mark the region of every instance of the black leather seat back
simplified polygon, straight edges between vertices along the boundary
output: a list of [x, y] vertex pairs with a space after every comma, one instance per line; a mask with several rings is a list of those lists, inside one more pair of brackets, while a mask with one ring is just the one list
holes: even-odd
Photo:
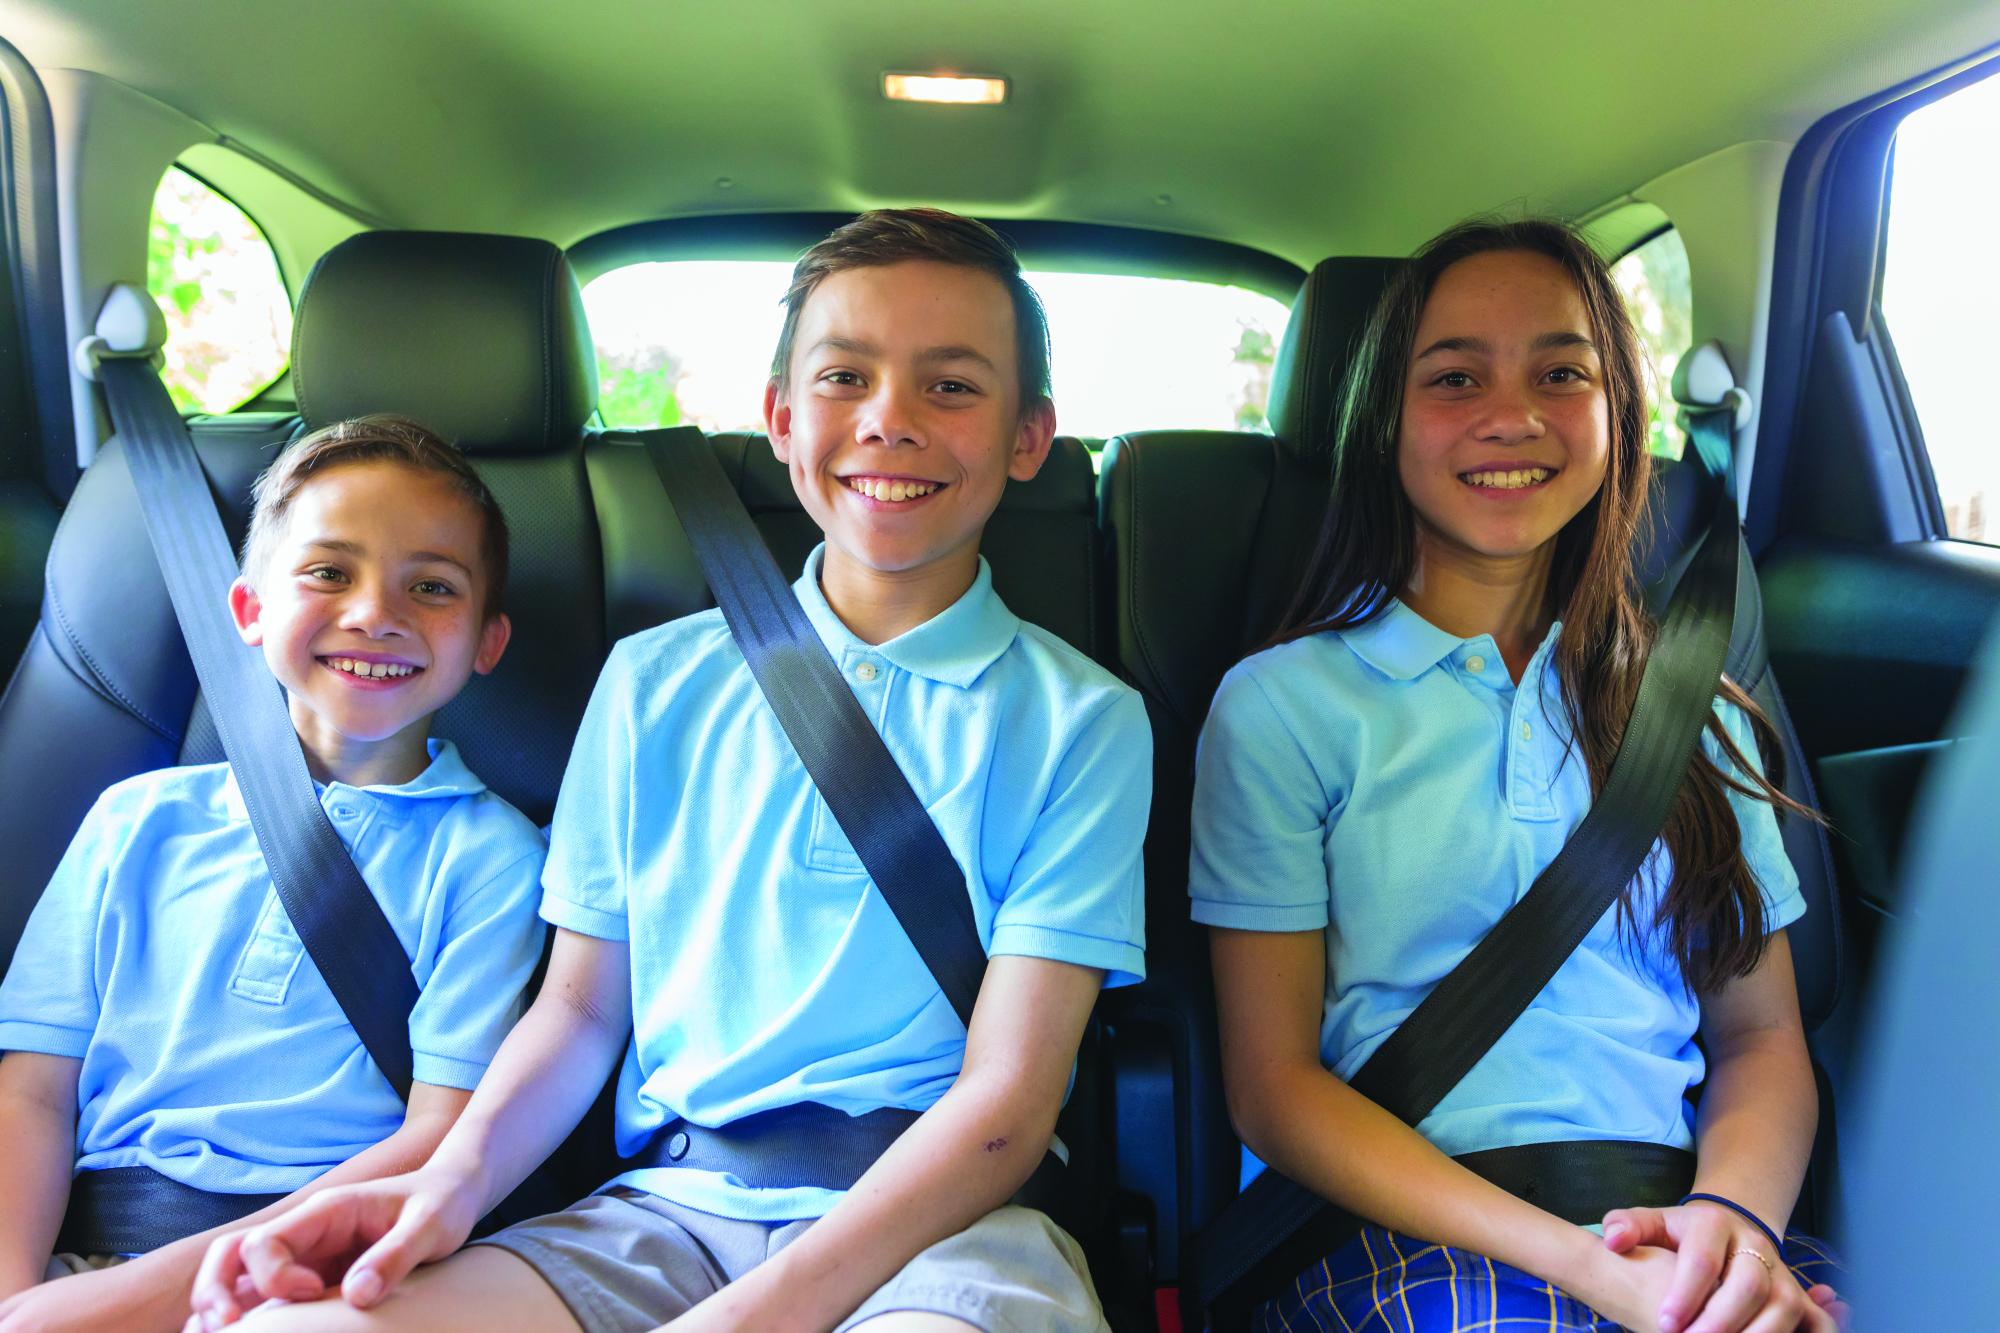
[[[1190, 922], [1187, 898], [1188, 840], [1195, 743], [1222, 674], [1271, 635], [1284, 618], [1324, 522], [1331, 483], [1331, 433], [1339, 386], [1351, 347], [1397, 261], [1360, 258], [1329, 260], [1315, 268], [1301, 289], [1277, 357], [1268, 410], [1274, 433], [1154, 431], [1115, 437], [1106, 446], [1100, 483], [1100, 517], [1113, 551], [1113, 614], [1120, 666], [1146, 698], [1155, 740], [1155, 796], [1146, 849], [1148, 981], [1108, 998], [1121, 1041], [1132, 1043], [1141, 1025], [1161, 1031], [1177, 1088], [1161, 1101], [1176, 1107], [1172, 1161], [1154, 1125], [1150, 1142], [1122, 1146], [1145, 1132], [1142, 1126], [1120, 1123], [1123, 1182], [1152, 1199], [1157, 1223], [1157, 1262], [1164, 1281], [1180, 1272], [1180, 1245], [1235, 1192], [1236, 1159], [1223, 1101], [1205, 937]], [[1120, 1089], [1121, 1100], [1138, 1101], [1137, 1090]]]
[[505, 509], [512, 542], [507, 610], [513, 622], [513, 636], [499, 669], [472, 682], [436, 719], [434, 732], [455, 742], [474, 772], [538, 823], [550, 818], [573, 735], [607, 648], [600, 613], [602, 586], [595, 527], [581, 459], [583, 427], [596, 405], [596, 365], [575, 280], [561, 251], [546, 242], [513, 237], [414, 232], [374, 232], [351, 238], [320, 259], [300, 300], [293, 374], [306, 430], [363, 412], [399, 412], [413, 417], [462, 445]]
[[[1101, 596], [1106, 563], [1095, 521], [1095, 478], [1088, 453], [1077, 440], [1059, 436], [1039, 474], [1031, 482], [1010, 482], [982, 537], [981, 548], [992, 567], [995, 590], [1010, 609], [1103, 662], [1111, 660], [1106, 607]], [[587, 457], [605, 556], [607, 634], [613, 640], [713, 604], [669, 501], [642, 447], [613, 433], [593, 441]], [[794, 577], [822, 535], [796, 497], [786, 471], [761, 435], [725, 432], [709, 438], [781, 568]]]
[[[539, 822], [548, 819], [576, 725], [604, 652], [597, 536], [581, 472], [581, 426], [594, 405], [594, 368], [568, 263], [552, 245], [510, 238], [389, 232], [364, 234], [335, 247], [317, 266], [300, 300], [293, 365], [306, 418], [229, 417], [196, 422], [196, 446], [233, 542], [242, 539], [251, 481], [298, 432], [365, 410], [405, 412], [463, 444], [506, 508], [513, 537], [509, 603], [515, 637], [497, 673], [474, 681], [439, 717], [433, 730], [457, 743], [475, 772]], [[106, 785], [149, 768], [221, 758], [142, 523], [119, 443], [113, 439], [86, 472], [65, 513], [48, 560], [41, 622], [0, 706], [0, 840], [12, 858], [0, 906], [0, 959], [9, 958], [27, 915], [87, 808]]]

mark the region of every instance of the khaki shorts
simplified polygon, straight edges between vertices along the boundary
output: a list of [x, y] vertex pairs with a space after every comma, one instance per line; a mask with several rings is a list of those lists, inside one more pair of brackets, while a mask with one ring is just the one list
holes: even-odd
[[[767, 1224], [723, 1218], [692, 1210], [640, 1191], [619, 1187], [590, 1197], [561, 1212], [517, 1224], [476, 1243], [502, 1248], [527, 1262], [553, 1288], [586, 1333], [643, 1333], [681, 1314], [798, 1238], [812, 1221]], [[950, 1315], [993, 1333], [1108, 1330], [1078, 1243], [1041, 1212], [1009, 1204], [922, 1252], [838, 1327], [844, 1331], [873, 1316], [902, 1310]]]
[[53, 1281], [59, 1278], [100, 1270], [128, 1262], [134, 1255], [82, 1255], [67, 1253], [58, 1253], [52, 1257], [45, 1271], [44, 1281]]

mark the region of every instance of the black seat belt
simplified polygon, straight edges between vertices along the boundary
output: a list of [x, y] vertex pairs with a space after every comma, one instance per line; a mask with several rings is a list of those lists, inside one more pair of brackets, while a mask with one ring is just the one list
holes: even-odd
[[[644, 442], [718, 605], [766, 700], [870, 878], [958, 1015], [968, 1028], [987, 960], [971, 907], [967, 879], [914, 790], [842, 676], [769, 550], [704, 434], [693, 427], [634, 433]], [[794, 1178], [807, 1171], [830, 1188], [846, 1188], [916, 1116], [890, 1107], [859, 1117], [786, 1107], [797, 1116], [766, 1112], [765, 1130], [707, 1129], [680, 1120], [656, 1134], [642, 1154], [645, 1165], [715, 1166], [751, 1180]], [[1060, 1161], [1050, 1152], [1020, 1197], [1046, 1208], [1055, 1195]], [[853, 1138], [858, 1147], [841, 1155], [847, 1167], [801, 1165], [837, 1129]]]
[[[226, 593], [239, 570], [190, 435], [149, 358], [165, 337], [160, 333], [94, 345], [95, 367], [160, 569], [193, 665], [281, 904], [309, 954], [375, 1065], [405, 1101], [413, 1078], [408, 1022], [419, 992], [409, 961], [383, 909], [362, 879], [319, 803], [281, 691], [253, 649], [243, 644], [226, 610]], [[208, 1208], [195, 1218], [187, 1207], [188, 1188], [149, 1171], [143, 1175], [83, 1172], [72, 1185], [72, 1215], [64, 1236], [87, 1253], [125, 1253], [151, 1249], [217, 1224]], [[114, 1237], [84, 1235], [77, 1228], [83, 1219], [114, 1215], [124, 1217]], [[262, 1196], [220, 1196], [241, 1204], [240, 1217], [270, 1202]], [[122, 300], [130, 317], [130, 289], [120, 287], [106, 307]], [[158, 318], [149, 297], [136, 297]], [[85, 1198], [102, 1187], [105, 1199]]]
[[[1527, 1009], [1638, 872], [1660, 834], [1711, 711], [1731, 642], [1742, 553], [1738, 516], [1727, 472], [1729, 411], [1690, 414], [1688, 425], [1704, 466], [1721, 485], [1711, 522], [1671, 599], [1647, 662], [1623, 739], [1602, 789], [1577, 829], [1524, 895], [1349, 1080], [1349, 1085], [1411, 1126], [1423, 1120]], [[1199, 1238], [1194, 1276], [1201, 1301], [1233, 1321], [1358, 1230], [1360, 1223], [1306, 1187], [1268, 1169], [1222, 1211]], [[1603, 1144], [1592, 1149], [1596, 1167], [1629, 1189], [1631, 1170], [1620, 1165], [1624, 1157], [1645, 1155], [1645, 1170], [1663, 1180], [1687, 1178], [1692, 1162], [1659, 1157], [1658, 1145]], [[1477, 1154], [1491, 1179], [1509, 1173], [1497, 1154]]]
[[643, 433], [646, 446], [727, 623], [763, 693], [815, 785], [876, 886], [959, 1016], [968, 1027], [987, 959], [977, 931], [965, 876], [917, 795], [835, 665], [700, 429], [683, 428]]

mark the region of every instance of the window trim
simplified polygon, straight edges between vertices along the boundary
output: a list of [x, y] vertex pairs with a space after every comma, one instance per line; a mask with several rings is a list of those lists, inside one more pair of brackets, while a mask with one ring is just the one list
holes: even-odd
[[1819, 341], [1832, 315], [1844, 315], [1881, 385], [1883, 405], [1895, 432], [1921, 540], [1950, 540], [1928, 450], [1881, 309], [1895, 134], [1904, 118], [1922, 107], [2000, 72], [2000, 43], [1841, 108], [1820, 119], [1802, 136], [1786, 167], [1777, 220], [1764, 391], [1745, 531], [1752, 551], [1760, 556], [1778, 536], [1778, 502]]
[[[271, 258], [291, 318], [296, 328], [297, 307], [289, 277], [276, 245], [272, 243], [269, 232], [253, 213], [199, 172], [186, 167], [177, 157], [161, 174], [161, 184], [169, 173], [177, 171], [193, 180], [235, 208], [249, 223]], [[240, 402], [222, 412], [196, 411], [184, 414], [190, 416], [228, 416], [249, 408], [290, 374], [292, 349], [288, 341], [284, 351], [284, 358], [275, 374], [260, 384]], [[150, 233], [151, 218], [157, 215], [157, 201], [160, 185], [156, 184], [149, 213], [148, 228]], [[157, 296], [149, 290], [148, 295], [157, 301]]]
[[76, 452], [76, 424], [61, 262], [53, 117], [44, 88], [34, 68], [14, 46], [0, 38], [0, 86], [9, 145], [0, 155], [0, 191], [4, 191], [4, 219], [0, 219], [6, 262], [12, 267], [16, 300], [15, 322], [21, 337], [30, 405], [42, 443], [40, 460], [43, 485], [64, 504], [82, 475]]

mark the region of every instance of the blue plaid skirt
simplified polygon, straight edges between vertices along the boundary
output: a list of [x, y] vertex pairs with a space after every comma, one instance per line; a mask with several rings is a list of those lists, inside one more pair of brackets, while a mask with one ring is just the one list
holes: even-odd
[[[1252, 1325], [1260, 1333], [1327, 1333], [1475, 1333], [1480, 1330], [1534, 1329], [1549, 1333], [1618, 1333], [1620, 1327], [1539, 1277], [1466, 1251], [1434, 1245], [1370, 1225], [1352, 1242], [1301, 1273], [1288, 1291], [1259, 1308]], [[1823, 1282], [1839, 1287], [1839, 1265], [1823, 1245], [1805, 1236], [1787, 1237], [1782, 1258], [1804, 1287]]]

